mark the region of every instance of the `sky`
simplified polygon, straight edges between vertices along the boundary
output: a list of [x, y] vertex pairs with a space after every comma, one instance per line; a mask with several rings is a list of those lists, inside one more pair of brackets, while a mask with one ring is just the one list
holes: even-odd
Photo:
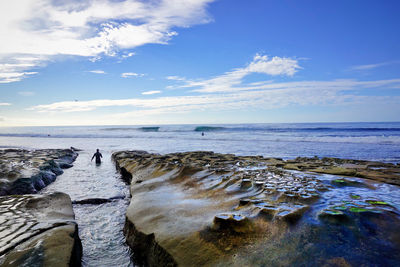
[[276, 0], [154, 0], [147, 1], [128, 0], [0, 0], [0, 126], [95, 125], [131, 125], [298, 122], [349, 122], [400, 121], [400, 1], [394, 0], [306, 0], [302, 1]]

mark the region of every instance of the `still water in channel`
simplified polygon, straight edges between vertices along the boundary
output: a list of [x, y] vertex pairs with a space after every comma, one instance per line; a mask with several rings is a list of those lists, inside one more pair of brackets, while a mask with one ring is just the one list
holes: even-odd
[[111, 153], [106, 151], [101, 151], [103, 156], [103, 160], [101, 165], [96, 165], [94, 161], [91, 162], [92, 151], [81, 151], [72, 168], [66, 170], [61, 176], [57, 177], [56, 181], [43, 190], [42, 193], [58, 191], [64, 192], [70, 195], [72, 201], [77, 201], [86, 199], [99, 198], [109, 199], [112, 198], [119, 198], [110, 202], [96, 205], [82, 204], [74, 204], [73, 207], [79, 228], [79, 235], [82, 241], [83, 251], [82, 266], [134, 266], [131, 260], [129, 247], [125, 243], [125, 238], [123, 234], [123, 230], [126, 209], [129, 203], [129, 192], [128, 187], [120, 178], [111, 159]]

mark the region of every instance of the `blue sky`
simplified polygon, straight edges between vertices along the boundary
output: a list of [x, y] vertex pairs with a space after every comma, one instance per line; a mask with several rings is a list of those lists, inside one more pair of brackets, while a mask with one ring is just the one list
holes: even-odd
[[0, 4], [0, 126], [35, 125], [85, 125], [215, 123], [380, 121], [400, 121], [400, 101], [400, 1], [332, 1], [198, 0], [132, 1], [102, 0], [98, 1], [2, 0]]

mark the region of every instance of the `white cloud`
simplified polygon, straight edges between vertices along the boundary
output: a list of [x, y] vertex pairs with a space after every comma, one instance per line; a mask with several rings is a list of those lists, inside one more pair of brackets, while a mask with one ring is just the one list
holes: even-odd
[[[210, 19], [206, 12], [207, 5], [214, 0], [167, 0], [153, 1], [125, 0], [119, 1], [109, 0], [56, 1], [52, 0], [1, 0], [0, 5], [0, 35], [2, 39], [0, 43], [0, 64], [8, 64], [6, 59], [16, 60], [22, 56], [36, 60], [26, 60], [22, 63], [14, 62], [12, 68], [19, 68], [18, 75], [11, 71], [0, 71], [1, 75], [0, 82], [11, 82], [18, 81], [32, 73], [30, 69], [43, 65], [43, 63], [57, 55], [66, 55], [90, 57], [94, 61], [99, 59], [102, 55], [115, 56], [119, 54], [121, 50], [134, 48], [146, 44], [153, 43], [164, 44], [178, 33], [172, 29], [179, 27], [189, 27], [195, 24], [208, 23]], [[132, 56], [133, 52], [122, 56]], [[40, 63], [35, 59], [41, 58]]]
[[88, 72], [96, 74], [106, 74], [106, 72], [102, 70], [90, 70], [92, 71], [88, 71]]
[[35, 93], [31, 91], [21, 91], [17, 93], [20, 95], [23, 96], [33, 96]]
[[142, 74], [130, 72], [125, 72], [127, 73], [123, 73], [122, 72], [121, 77], [125, 78], [134, 77], [142, 77], [146, 74]]
[[358, 103], [375, 102], [396, 102], [400, 100], [400, 97], [370, 96], [355, 95], [350, 93], [346, 93], [346, 91], [361, 90], [365, 88], [380, 88], [384, 86], [392, 86], [400, 84], [400, 79], [394, 79], [392, 80], [362, 81], [350, 80], [318, 81], [308, 81], [281, 83], [262, 84], [249, 90], [243, 90], [226, 93], [176, 96], [152, 98], [153, 99], [125, 99], [113, 100], [107, 99], [78, 102], [70, 101], [62, 102], [58, 102], [46, 105], [40, 105], [32, 107], [29, 110], [41, 112], [68, 112], [89, 111], [104, 107], [130, 106], [135, 108], [136, 113], [138, 108], [142, 112], [148, 113], [167, 112], [181, 112], [195, 110], [225, 110], [253, 108], [265, 109], [269, 109], [285, 107], [291, 105], [317, 105], [315, 106], [344, 105]]
[[[199, 111], [216, 111], [257, 109], [262, 110], [280, 108], [291, 106], [352, 106], [356, 104], [385, 105], [385, 104], [396, 105], [400, 100], [400, 96], [381, 96], [381, 92], [374, 96], [361, 94], [365, 88], [376, 88], [380, 90], [400, 87], [400, 79], [363, 81], [348, 79], [325, 81], [303, 81], [275, 82], [271, 80], [258, 81], [247, 83], [244, 78], [253, 73], [261, 73], [271, 76], [281, 75], [288, 76], [293, 76], [300, 67], [295, 59], [274, 57], [270, 58], [260, 55], [256, 55], [251, 62], [242, 68], [238, 68], [215, 77], [208, 79], [189, 80], [178, 76], [169, 76], [165, 78], [178, 83], [172, 87], [189, 90], [182, 95], [147, 98], [117, 99], [103, 99], [79, 102], [73, 101], [56, 102], [50, 104], [33, 106], [27, 110], [31, 111], [57, 113], [91, 111], [105, 107], [131, 107], [132, 111], [117, 114], [113, 113], [108, 117], [123, 118], [160, 114], [185, 113]], [[137, 77], [141, 74], [133, 73], [123, 73], [122, 77]], [[141, 94], [148, 95], [160, 93], [162, 91], [148, 91]]]
[[298, 61], [294, 59], [288, 58], [283, 57], [283, 58], [275, 56], [270, 59], [265, 55], [257, 54], [253, 59], [253, 60], [244, 70], [249, 73], [262, 73], [274, 76], [279, 75], [293, 76], [301, 67], [298, 65]]
[[187, 80], [183, 77], [175, 76], [167, 76], [166, 78], [167, 80], [180, 81], [184, 81]]
[[37, 74], [37, 72], [27, 71], [38, 66], [43, 65], [45, 58], [41, 57], [30, 57], [26, 56], [12, 57], [2, 55], [0, 51], [0, 83], [7, 83], [19, 81], [31, 75]]
[[274, 57], [270, 58], [267, 56], [258, 54], [254, 56], [252, 61], [245, 67], [232, 70], [221, 75], [210, 79], [196, 80], [189, 80], [176, 76], [168, 76], [167, 79], [179, 81], [183, 81], [184, 85], [171, 86], [167, 88], [193, 88], [193, 92], [228, 92], [237, 90], [235, 88], [241, 85], [244, 78], [249, 75], [255, 73], [260, 73], [272, 76], [292, 76], [301, 68], [299, 65], [297, 60], [289, 58]]
[[383, 62], [374, 64], [358, 65], [350, 67], [350, 70], [361, 71], [366, 70], [370, 70], [375, 69], [380, 67], [397, 63], [399, 63], [399, 61], [389, 61], [387, 62]]
[[24, 78], [25, 78], [31, 75], [37, 74], [37, 72], [10, 72], [6, 73], [0, 73], [0, 83], [8, 83], [20, 81]]
[[136, 54], [133, 52], [129, 52], [131, 53], [124, 54], [123, 53], [122, 58], [128, 58], [133, 56]]
[[1, 103], [0, 101], [0, 106], [9, 106], [12, 104], [9, 103], [4, 103], [6, 102]]
[[142, 95], [150, 95], [162, 93], [160, 92], [162, 91], [156, 90], [152, 91], [150, 91], [142, 92]]

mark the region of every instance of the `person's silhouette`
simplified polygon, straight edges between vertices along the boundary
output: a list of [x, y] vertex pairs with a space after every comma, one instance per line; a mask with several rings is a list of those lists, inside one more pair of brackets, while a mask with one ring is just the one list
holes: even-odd
[[96, 158], [96, 164], [100, 164], [101, 162], [102, 155], [99, 151], [99, 150], [98, 148], [92, 157], [91, 161], [94, 159], [92, 158]]

